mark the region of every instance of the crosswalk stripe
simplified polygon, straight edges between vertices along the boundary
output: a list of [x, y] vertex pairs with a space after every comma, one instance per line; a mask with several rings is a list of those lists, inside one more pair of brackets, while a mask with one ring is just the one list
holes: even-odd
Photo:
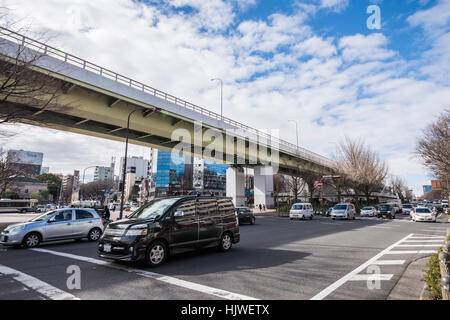
[[15, 280], [21, 283], [26, 287], [31, 289], [43, 295], [52, 300], [78, 300], [80, 299], [71, 294], [57, 288], [49, 284], [29, 275], [17, 270], [8, 267], [0, 264], [0, 274], [7, 276], [11, 276]]
[[374, 262], [373, 261], [372, 265], [403, 265], [405, 262], [405, 260], [378, 260]]

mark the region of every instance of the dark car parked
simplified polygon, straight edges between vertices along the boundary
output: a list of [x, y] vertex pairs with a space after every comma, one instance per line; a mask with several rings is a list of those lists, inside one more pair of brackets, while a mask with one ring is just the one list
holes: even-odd
[[240, 239], [238, 220], [231, 198], [198, 196], [186, 196], [182, 197], [157, 199], [141, 207], [126, 219], [110, 223], [99, 242], [98, 251], [100, 257], [116, 260], [129, 261], [145, 260], [148, 266], [157, 266], [162, 264], [170, 254], [208, 247], [217, 247], [224, 252], [229, 251], [234, 243], [238, 243]]
[[396, 210], [393, 204], [382, 204], [378, 205], [378, 218], [384, 218], [395, 219], [395, 216]]
[[244, 222], [250, 223], [251, 225], [255, 224], [256, 220], [255, 216], [253, 212], [250, 208], [246, 207], [236, 207], [236, 212], [238, 216], [238, 219], [240, 224]]

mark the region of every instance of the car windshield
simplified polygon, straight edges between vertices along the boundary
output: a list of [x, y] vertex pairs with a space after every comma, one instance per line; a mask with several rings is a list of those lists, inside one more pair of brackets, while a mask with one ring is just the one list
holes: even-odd
[[389, 210], [390, 208], [390, 206], [388, 205], [380, 205], [378, 206], [379, 210]]
[[347, 209], [347, 205], [335, 205], [333, 209], [336, 210], [345, 210]]
[[302, 210], [303, 209], [303, 205], [294, 205], [293, 208], [295, 210]]
[[417, 208], [416, 211], [416, 213], [431, 213], [429, 209], [425, 208]]
[[38, 216], [28, 221], [31, 222], [35, 222], [42, 221], [46, 219], [52, 215], [57, 211], [55, 210], [53, 210]]
[[404, 208], [412, 208], [412, 205], [408, 204], [404, 204], [403, 207]]
[[374, 208], [372, 207], [366, 207], [362, 208], [362, 210], [371, 210]]
[[157, 216], [161, 216], [165, 213], [167, 209], [181, 198], [170, 198], [168, 199], [161, 199], [152, 201], [146, 205], [143, 206], [130, 215], [128, 219], [143, 219], [156, 218]]

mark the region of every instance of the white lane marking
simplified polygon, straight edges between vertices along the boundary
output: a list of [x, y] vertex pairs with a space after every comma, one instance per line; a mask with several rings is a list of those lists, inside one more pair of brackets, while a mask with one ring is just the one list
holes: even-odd
[[374, 262], [373, 261], [372, 265], [403, 265], [405, 262], [405, 260], [378, 260]]
[[36, 278], [24, 273], [14, 269], [7, 267], [3, 265], [0, 265], [0, 274], [7, 276], [11, 276], [15, 280], [21, 283], [26, 287], [33, 290], [38, 292], [43, 295], [52, 300], [78, 300], [80, 299], [71, 294], [57, 288]]
[[381, 257], [387, 253], [398, 244], [412, 236], [414, 234], [410, 234], [403, 238], [387, 248], [383, 250], [375, 256], [355, 269], [326, 288], [310, 299], [313, 300], [321, 300], [323, 299], [333, 292], [350, 279], [371, 265]]
[[204, 293], [231, 300], [258, 300], [258, 299], [251, 297], [203, 285], [156, 273], [134, 268], [129, 268], [106, 261], [88, 257], [76, 255], [44, 249], [35, 248], [37, 249], [28, 249], [33, 251], [50, 254], [67, 258], [104, 266], [117, 269], [128, 272], [137, 274], [144, 277], [149, 278], [185, 288]]
[[371, 226], [369, 228], [385, 229], [393, 229], [391, 227], [381, 226]]
[[399, 250], [395, 251], [390, 251], [385, 254], [415, 254], [419, 253], [426, 254], [431, 254], [437, 252], [437, 250]]
[[443, 242], [442, 239], [435, 239], [433, 240], [423, 239], [421, 240], [408, 240], [403, 242], [406, 243], [427, 243], [438, 242], [442, 243]]
[[412, 239], [444, 239], [447, 237], [443, 236], [439, 236], [427, 235], [422, 235], [420, 236], [416, 236], [409, 238]]
[[442, 246], [441, 242], [440, 244], [412, 244], [398, 245], [395, 247], [438, 247]]
[[394, 274], [357, 274], [350, 278], [349, 281], [373, 281], [377, 280], [381, 281], [385, 280], [387, 281], [392, 279], [393, 275]]

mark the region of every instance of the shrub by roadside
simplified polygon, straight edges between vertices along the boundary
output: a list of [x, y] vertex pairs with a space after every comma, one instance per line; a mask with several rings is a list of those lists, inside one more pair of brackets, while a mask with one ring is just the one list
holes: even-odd
[[429, 295], [430, 300], [442, 300], [441, 281], [441, 276], [440, 271], [439, 260], [438, 256], [441, 251], [441, 249], [436, 253], [432, 254], [427, 263], [427, 268], [425, 272], [424, 278], [422, 280], [426, 282], [427, 288]]

